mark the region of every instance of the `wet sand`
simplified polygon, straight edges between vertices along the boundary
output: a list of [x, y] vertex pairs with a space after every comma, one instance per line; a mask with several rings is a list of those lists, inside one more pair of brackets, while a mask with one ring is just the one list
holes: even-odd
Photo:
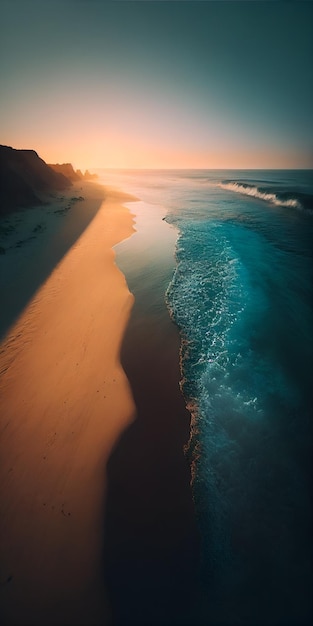
[[[0, 489], [1, 513], [0, 523], [1, 553], [0, 589], [3, 624], [107, 624], [110, 614], [104, 587], [102, 569], [106, 464], [114, 442], [133, 418], [134, 404], [129, 384], [119, 361], [120, 343], [134, 301], [124, 277], [115, 264], [112, 246], [133, 233], [132, 215], [120, 203], [131, 198], [109, 191], [100, 207], [99, 187], [96, 196], [82, 200], [75, 205], [78, 212], [62, 216], [54, 214], [53, 220], [63, 219], [61, 244], [59, 230], [50, 225], [44, 238], [45, 245], [29, 241], [23, 276], [21, 256], [7, 281], [3, 280], [2, 288], [6, 295], [6, 325], [25, 301], [25, 307], [2, 340], [0, 348], [0, 403], [1, 435], [0, 452], [1, 466]], [[17, 290], [23, 287], [25, 294], [16, 307]], [[78, 227], [79, 212], [84, 223]], [[36, 289], [36, 270], [40, 287]], [[56, 265], [50, 274], [48, 269]]]
[[[188, 441], [190, 420], [179, 386], [179, 333], [169, 316], [164, 299], [164, 286], [170, 279], [172, 271], [169, 251], [176, 238], [175, 233], [168, 235], [170, 227], [162, 221], [160, 216], [151, 216], [152, 206], [142, 210], [143, 218], [136, 222], [136, 234], [118, 247], [117, 260], [125, 274], [131, 290], [135, 296], [135, 302], [122, 344], [121, 360], [131, 386], [136, 406], [136, 420], [127, 428], [110, 456], [107, 473], [108, 484], [105, 520], [104, 570], [115, 623], [120, 626], [146, 624], [188, 626], [195, 623], [197, 596], [197, 579], [199, 568], [199, 539], [196, 524], [190, 484], [190, 469], [182, 449]], [[137, 215], [137, 204], [133, 211]]]

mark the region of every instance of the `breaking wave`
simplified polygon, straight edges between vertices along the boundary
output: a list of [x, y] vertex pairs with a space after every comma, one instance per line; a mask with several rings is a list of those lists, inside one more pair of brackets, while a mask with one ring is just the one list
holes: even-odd
[[[312, 199], [301, 194], [294, 194], [298, 196], [297, 198], [290, 194], [285, 192], [279, 193], [272, 190], [261, 188], [241, 182], [229, 181], [223, 181], [217, 185], [223, 189], [256, 198], [278, 206], [294, 208], [300, 210], [307, 210], [312, 213], [312, 207], [308, 205]], [[301, 195], [301, 200], [298, 198]]]

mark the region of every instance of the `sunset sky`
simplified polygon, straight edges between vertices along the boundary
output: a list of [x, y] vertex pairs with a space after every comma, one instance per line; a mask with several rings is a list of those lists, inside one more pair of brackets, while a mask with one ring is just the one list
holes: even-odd
[[33, 148], [48, 162], [72, 162], [75, 167], [280, 168], [313, 167], [313, 71], [313, 3], [304, 1], [191, 1], [13, 0], [0, 0], [0, 143], [18, 148]]

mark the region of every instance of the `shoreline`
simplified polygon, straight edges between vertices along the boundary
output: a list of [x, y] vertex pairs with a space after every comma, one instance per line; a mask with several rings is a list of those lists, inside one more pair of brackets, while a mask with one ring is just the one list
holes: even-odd
[[[121, 361], [131, 386], [136, 408], [136, 418], [123, 433], [113, 450], [108, 463], [108, 486], [106, 506], [104, 568], [109, 594], [111, 598], [114, 623], [119, 626], [146, 624], [188, 626], [194, 621], [200, 554], [199, 538], [190, 483], [191, 477], [190, 467], [183, 450], [190, 437], [190, 418], [179, 385], [180, 378], [179, 355], [180, 338], [178, 329], [171, 319], [163, 297], [161, 304], [162, 282], [166, 278], [169, 253], [160, 255], [160, 244], [154, 244], [155, 238], [163, 244], [171, 227], [158, 216], [149, 214], [148, 225], [136, 214], [136, 232], [133, 238], [121, 246], [124, 250], [117, 255], [135, 298], [134, 304], [122, 342]], [[173, 240], [172, 233], [168, 243], [169, 251]], [[163, 266], [158, 267], [157, 258]]]
[[[22, 264], [17, 263], [13, 279], [5, 284], [6, 295], [11, 293], [12, 322], [1, 343], [0, 413], [2, 417], [1, 456], [1, 538], [2, 542], [1, 593], [3, 623], [28, 624], [104, 624], [110, 616], [101, 570], [106, 463], [115, 442], [135, 414], [130, 386], [119, 360], [122, 337], [134, 302], [124, 276], [115, 263], [114, 245], [134, 233], [132, 214], [121, 203], [133, 199], [124, 193], [109, 191], [105, 198], [99, 196], [99, 186], [88, 185], [90, 196], [76, 204], [76, 214], [65, 214], [61, 231], [48, 226], [40, 245], [27, 244], [35, 253], [25, 274], [30, 283], [18, 305], [25, 307], [16, 320], [15, 289], [23, 285]], [[44, 249], [44, 273], [38, 263]], [[32, 280], [37, 266], [38, 280]]]

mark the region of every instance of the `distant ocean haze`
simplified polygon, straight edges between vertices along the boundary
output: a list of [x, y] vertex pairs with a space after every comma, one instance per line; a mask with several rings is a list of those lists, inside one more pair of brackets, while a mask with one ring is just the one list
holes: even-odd
[[236, 619], [245, 623], [307, 623], [311, 615], [311, 536], [310, 479], [312, 444], [312, 290], [313, 180], [311, 171], [208, 171], [204, 170], [106, 171], [98, 172], [104, 181], [119, 186], [140, 198], [138, 205], [138, 234], [117, 247], [117, 257], [129, 283], [139, 287], [149, 315], [160, 316], [160, 341], [162, 332], [160, 299], [166, 300], [168, 311], [181, 332], [181, 388], [192, 416], [190, 441], [186, 453], [192, 468], [192, 486], [202, 542], [203, 559], [201, 581], [205, 597], [210, 595], [209, 617], [227, 624]]

